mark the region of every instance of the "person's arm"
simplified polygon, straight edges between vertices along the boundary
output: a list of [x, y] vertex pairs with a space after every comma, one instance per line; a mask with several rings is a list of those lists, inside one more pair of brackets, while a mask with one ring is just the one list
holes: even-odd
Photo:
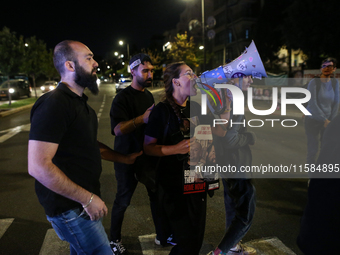
[[[308, 86], [308, 90], [309, 90], [311, 94], [311, 98], [309, 102], [308, 103], [308, 108], [309, 108], [312, 115], [313, 119], [324, 122], [326, 124], [327, 120], [328, 122], [327, 118], [321, 108], [319, 107], [317, 97], [318, 96], [316, 93], [316, 87], [317, 85], [315, 79], [319, 79], [320, 78], [316, 78], [312, 80], [311, 80]], [[322, 82], [320, 81], [319, 81], [320, 83]], [[320, 86], [322, 86], [321, 83]]]
[[146, 110], [144, 114], [130, 120], [126, 121], [122, 121], [115, 126], [114, 131], [115, 135], [118, 136], [119, 136], [131, 133], [132, 132], [137, 128], [142, 125], [148, 123], [148, 121], [150, 113], [154, 106], [154, 104]]
[[334, 102], [332, 106], [332, 111], [331, 113], [330, 120], [332, 120], [337, 116], [339, 109], [339, 83], [337, 80], [336, 83], [334, 90]]
[[[240, 127], [243, 127], [242, 124], [233, 124], [233, 125], [222, 139], [223, 139], [223, 147], [226, 149], [237, 149], [243, 147], [247, 145], [254, 145], [255, 141], [255, 134], [251, 132], [244, 132], [246, 131]], [[243, 116], [239, 116], [235, 118], [234, 122], [241, 122], [245, 121]]]
[[[220, 137], [224, 137], [226, 135], [228, 126], [229, 126], [230, 117], [231, 109], [231, 102], [232, 102], [228, 95], [227, 90], [228, 89], [222, 89], [219, 93], [222, 98], [225, 98], [225, 102], [226, 106], [225, 107], [225, 111], [219, 115], [219, 118], [227, 121], [226, 122], [225, 124], [219, 124], [215, 125], [215, 127], [212, 126], [212, 133]], [[224, 93], [224, 95], [221, 94]]]
[[76, 201], [82, 205], [92, 220], [97, 220], [106, 215], [107, 215], [108, 210], [104, 202], [96, 195], [86, 190], [69, 179], [52, 161], [53, 158], [57, 150], [59, 145], [55, 143], [46, 142], [34, 140], [29, 140], [28, 151], [28, 173], [43, 185], [54, 192], [69, 199]]
[[145, 154], [153, 156], [157, 156], [159, 157], [172, 155], [181, 154], [185, 154], [189, 153], [190, 149], [190, 141], [189, 139], [185, 139], [175, 145], [158, 145], [157, 143], [157, 139], [149, 136], [145, 135], [144, 142], [144, 150]]
[[134, 153], [127, 155], [122, 154], [113, 150], [104, 144], [98, 141], [100, 151], [102, 159], [114, 162], [117, 162], [127, 164], [133, 164], [138, 156], [139, 156], [143, 153], [142, 151], [135, 153]]

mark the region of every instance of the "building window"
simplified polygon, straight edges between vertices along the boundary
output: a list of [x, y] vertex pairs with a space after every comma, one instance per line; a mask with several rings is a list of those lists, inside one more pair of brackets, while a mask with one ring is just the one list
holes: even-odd
[[232, 43], [233, 39], [233, 34], [231, 28], [230, 30], [229, 28], [228, 33], [227, 43]]
[[245, 39], [249, 39], [249, 30], [248, 27], [245, 31]]

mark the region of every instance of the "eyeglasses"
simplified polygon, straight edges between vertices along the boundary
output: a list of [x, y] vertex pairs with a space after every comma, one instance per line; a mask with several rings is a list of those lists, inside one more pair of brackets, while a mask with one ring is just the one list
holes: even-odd
[[328, 68], [333, 69], [334, 67], [334, 65], [323, 65], [320, 67], [324, 68]]
[[186, 75], [187, 75], [192, 79], [197, 77], [197, 75], [193, 72], [189, 72], [189, 71], [179, 76], [180, 77]]

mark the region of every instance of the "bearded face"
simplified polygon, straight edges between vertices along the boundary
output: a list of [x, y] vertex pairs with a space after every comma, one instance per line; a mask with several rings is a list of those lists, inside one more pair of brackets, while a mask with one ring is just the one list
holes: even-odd
[[138, 76], [137, 77], [137, 81], [140, 86], [144, 88], [146, 87], [150, 87], [152, 84], [153, 79], [151, 78], [144, 79], [144, 77]]
[[76, 72], [75, 82], [80, 86], [84, 88], [88, 88], [91, 92], [92, 94], [97, 95], [99, 91], [99, 90], [96, 80], [97, 82], [96, 68], [94, 68], [90, 71], [92, 72], [88, 72], [81, 66], [76, 62], [75, 63], [75, 74]]

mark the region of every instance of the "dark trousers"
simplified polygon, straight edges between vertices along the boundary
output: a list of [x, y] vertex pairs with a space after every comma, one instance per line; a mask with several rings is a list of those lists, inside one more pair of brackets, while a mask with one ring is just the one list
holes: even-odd
[[[225, 191], [226, 189], [225, 195], [227, 195], [227, 200], [225, 196], [225, 207], [230, 211], [234, 210], [234, 216], [232, 220], [227, 216], [227, 223], [229, 226], [227, 230], [218, 247], [221, 250], [226, 253], [240, 241], [250, 229], [255, 212], [256, 204], [256, 193], [255, 188], [252, 184], [250, 179], [225, 179], [223, 180]], [[228, 223], [228, 220], [231, 220], [231, 224]]]
[[185, 195], [178, 193], [176, 194], [170, 191], [165, 191], [161, 188], [159, 189], [162, 226], [165, 234], [172, 234], [177, 245], [172, 248], [170, 255], [177, 255], [181, 254], [190, 255], [198, 255], [203, 242], [206, 219], [206, 193], [187, 194]]
[[309, 164], [315, 164], [316, 160], [316, 157], [319, 150], [319, 140], [322, 141], [323, 134], [325, 129], [324, 127], [324, 123], [322, 121], [318, 121], [308, 117], [306, 117], [305, 120], [305, 131], [307, 138], [307, 158], [306, 163]]
[[[133, 194], [137, 186], [138, 182], [135, 177], [133, 171], [121, 171], [116, 169], [115, 174], [117, 182], [117, 191], [115, 200], [113, 204], [111, 215], [111, 220], [110, 237], [112, 241], [121, 240], [121, 231], [125, 212], [127, 208], [130, 204]], [[154, 222], [156, 233], [159, 238], [163, 238], [161, 231], [160, 222], [157, 209], [157, 197], [156, 193], [152, 192], [151, 190], [147, 189], [149, 197], [152, 216]]]

